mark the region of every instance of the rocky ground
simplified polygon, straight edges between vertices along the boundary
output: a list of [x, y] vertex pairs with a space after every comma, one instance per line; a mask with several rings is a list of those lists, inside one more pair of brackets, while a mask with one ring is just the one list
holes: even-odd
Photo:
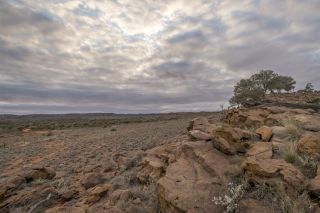
[[[190, 119], [190, 115], [179, 116], [174, 120], [170, 114], [170, 119], [167, 119], [168, 115], [164, 115], [164, 119], [156, 121], [139, 122], [124, 123], [103, 128], [83, 128], [45, 131], [39, 131], [33, 130], [25, 132], [8, 132], [0, 135], [0, 212], [94, 212], [111, 212], [117, 208], [127, 212], [154, 212], [157, 207], [155, 193], [155, 185], [141, 185], [137, 178], [137, 174], [141, 166], [145, 151], [154, 147], [174, 141], [178, 141], [187, 134], [187, 127]], [[212, 114], [212, 120], [217, 119], [218, 115]], [[127, 197], [130, 201], [123, 200], [123, 196]], [[123, 193], [128, 195], [116, 195]]]
[[313, 102], [308, 109], [308, 103], [287, 105], [283, 104], [270, 105], [270, 100], [268, 104], [225, 111], [222, 116], [217, 114], [191, 119], [182, 119], [141, 123], [122, 124], [108, 128], [86, 128], [51, 131], [34, 131], [13, 135], [3, 135], [0, 141], [3, 145], [1, 149], [0, 212], [138, 212], [185, 213], [242, 212], [249, 213], [262, 212], [281, 212], [285, 213], [320, 212], [319, 204], [320, 190], [320, 166], [318, 170], [320, 155], [320, 109]]

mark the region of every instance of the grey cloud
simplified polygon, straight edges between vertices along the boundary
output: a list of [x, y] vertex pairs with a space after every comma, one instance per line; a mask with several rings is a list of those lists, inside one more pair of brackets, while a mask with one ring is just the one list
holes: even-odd
[[9, 32], [14, 31], [20, 31], [24, 28], [30, 30], [34, 28], [38, 29], [41, 33], [46, 34], [56, 30], [61, 27], [61, 23], [58, 17], [54, 15], [50, 12], [46, 10], [39, 11], [35, 11], [24, 7], [17, 7], [10, 4], [5, 0], [0, 2], [0, 21], [2, 28], [1, 32], [5, 34], [9, 31]]
[[184, 32], [186, 33], [176, 35], [169, 39], [168, 42], [172, 44], [182, 42], [186, 42], [194, 40], [201, 40], [205, 39], [205, 37], [201, 30], [195, 30], [194, 31]]
[[278, 1], [274, 0], [267, 1], [249, 0], [234, 4], [234, 0], [216, 1], [191, 0], [187, 2], [183, 0], [171, 1], [152, 1], [146, 0], [135, 2], [128, 0], [119, 1], [77, 0], [73, 1], [57, 0], [40, 1], [28, 0], [22, 1], [2, 0], [0, 6], [0, 113], [115, 112], [145, 112], [184, 111], [217, 109], [217, 105], [227, 102], [232, 93], [233, 86], [240, 78], [247, 77], [260, 69], [272, 69], [280, 73], [293, 76], [298, 81], [298, 88], [303, 87], [306, 82], [312, 82], [320, 89], [320, 52], [319, 2], [314, 0], [301, 1], [297, 0]]

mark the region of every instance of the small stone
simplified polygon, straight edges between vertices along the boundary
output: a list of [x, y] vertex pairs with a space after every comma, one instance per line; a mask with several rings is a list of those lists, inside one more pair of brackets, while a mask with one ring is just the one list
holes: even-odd
[[141, 199], [139, 198], [137, 198], [133, 200], [132, 203], [135, 204], [141, 204]]

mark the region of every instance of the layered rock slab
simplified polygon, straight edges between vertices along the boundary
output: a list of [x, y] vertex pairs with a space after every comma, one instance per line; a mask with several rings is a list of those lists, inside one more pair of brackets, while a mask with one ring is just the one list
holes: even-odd
[[157, 183], [158, 198], [160, 206], [160, 212], [172, 213], [183, 212], [192, 213], [190, 212], [206, 213], [223, 212], [223, 207], [215, 205], [211, 199], [215, 196], [220, 196], [225, 189], [227, 181], [224, 174], [229, 169], [230, 165], [225, 155], [214, 149], [211, 143], [207, 143], [202, 141], [196, 142], [187, 142], [182, 145], [181, 150], [181, 156], [176, 162], [171, 164], [167, 167], [165, 176], [159, 179]]
[[300, 188], [303, 186], [305, 179], [303, 175], [297, 168], [281, 159], [258, 159], [255, 157], [248, 157], [242, 164], [242, 169], [243, 167], [244, 171], [257, 177], [264, 178], [279, 178], [287, 183], [293, 187]]

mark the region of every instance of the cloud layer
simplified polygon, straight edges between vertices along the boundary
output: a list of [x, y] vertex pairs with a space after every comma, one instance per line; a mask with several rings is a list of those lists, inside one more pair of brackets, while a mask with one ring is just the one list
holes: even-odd
[[266, 0], [246, 0], [242, 1], [226, 0], [164, 0], [160, 1], [146, 0], [137, 1], [127, 0], [110, 0], [106, 1], [90, 0], [2, 0], [0, 7], [0, 113], [47, 113], [92, 112], [139, 113], [178, 111], [214, 110], [221, 104], [227, 102], [232, 93], [233, 86], [240, 78], [247, 77], [261, 69], [272, 69], [281, 74], [294, 76], [300, 88], [310, 81], [320, 89], [320, 4], [317, 0]]

